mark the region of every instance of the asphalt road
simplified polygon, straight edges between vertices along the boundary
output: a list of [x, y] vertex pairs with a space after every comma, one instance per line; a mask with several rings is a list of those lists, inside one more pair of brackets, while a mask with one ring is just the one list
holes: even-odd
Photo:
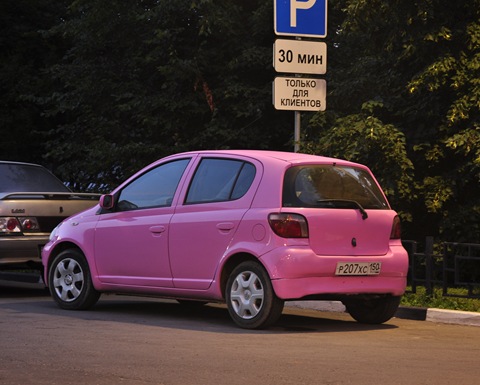
[[0, 385], [57, 384], [156, 384], [160, 385], [247, 384], [277, 385], [284, 384], [409, 384], [479, 384], [480, 328], [472, 326], [451, 325], [395, 318], [381, 326], [367, 326], [356, 323], [347, 314], [287, 308], [276, 326], [264, 331], [251, 331], [239, 329], [232, 323], [224, 306], [214, 305], [191, 310], [172, 301], [112, 295], [103, 297], [91, 311], [65, 311], [58, 308], [44, 290], [34, 283], [17, 286], [0, 282]]

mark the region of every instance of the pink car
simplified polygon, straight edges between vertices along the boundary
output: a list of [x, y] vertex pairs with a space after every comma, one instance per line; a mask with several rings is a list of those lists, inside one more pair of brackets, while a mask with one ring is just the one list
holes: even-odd
[[130, 178], [111, 193], [101, 197], [99, 205], [67, 219], [54, 229], [42, 254], [46, 282], [55, 301], [63, 309], [87, 309], [94, 305], [103, 291], [174, 298], [183, 303], [226, 302], [232, 320], [243, 329], [263, 328], [277, 321], [282, 312], [285, 300], [341, 300], [354, 320], [365, 323], [382, 323], [394, 316], [405, 288], [409, 257], [401, 244], [399, 218], [391, 208], [379, 185], [367, 167], [343, 160], [296, 153], [246, 150], [189, 152], [166, 157], [148, 166]]

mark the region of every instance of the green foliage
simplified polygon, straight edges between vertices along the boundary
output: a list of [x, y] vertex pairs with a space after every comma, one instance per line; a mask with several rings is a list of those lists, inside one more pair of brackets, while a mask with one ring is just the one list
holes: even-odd
[[[401, 305], [406, 306], [444, 309], [477, 312], [480, 312], [480, 299], [473, 299], [454, 297], [444, 297], [442, 293], [442, 289], [436, 288], [432, 296], [427, 295], [425, 289], [417, 286], [416, 293], [407, 292], [402, 298]], [[451, 290], [454, 295], [467, 295], [466, 290], [460, 289]]]
[[[368, 165], [378, 179], [391, 203], [395, 205], [400, 212], [404, 220], [412, 220], [407, 205], [415, 194], [413, 186], [413, 165], [407, 155], [405, 137], [397, 128], [390, 124], [385, 124], [378, 118], [373, 115], [373, 110], [377, 107], [381, 107], [381, 103], [371, 102], [364, 104], [361, 113], [335, 119], [335, 123], [323, 125], [316, 141], [309, 141], [303, 151], [321, 154], [328, 156], [339, 157]], [[314, 127], [319, 128], [318, 114], [311, 122]], [[406, 210], [400, 210], [403, 203]]]
[[[283, 150], [292, 150], [293, 112], [273, 110], [271, 85], [275, 75], [272, 65], [273, 21], [273, 3], [256, 0], [177, 0], [138, 0], [120, 1], [82, 0], [5, 0], [0, 5], [0, 133], [3, 158], [44, 163], [80, 190], [110, 188], [144, 165], [165, 155], [184, 150], [214, 148], [265, 148]], [[375, 173], [394, 208], [400, 212], [405, 223], [404, 237], [417, 240], [431, 234], [446, 241], [480, 242], [480, 0], [461, 1], [429, 0], [339, 0], [329, 3], [327, 95], [327, 112], [302, 114], [303, 151], [340, 157], [367, 164]]]
[[272, 67], [271, 62], [271, 40], [259, 21], [272, 18], [273, 8], [256, 1], [228, 1], [220, 3], [207, 0], [105, 2], [98, 0], [76, 0], [71, 3], [63, 21], [48, 31], [49, 38], [62, 39], [67, 47], [62, 59], [48, 69], [48, 74], [55, 84], [55, 91], [36, 95], [35, 99], [48, 116], [58, 121], [45, 138], [46, 144], [45, 160], [58, 165], [57, 171], [64, 179], [75, 182], [78, 189], [105, 184], [113, 186], [145, 164], [171, 153], [193, 149], [243, 147], [284, 149], [288, 145], [289, 133], [276, 136], [289, 128], [271, 106]]
[[[324, 118], [314, 116], [310, 123], [306, 146], [318, 152], [343, 156], [369, 165], [379, 177], [394, 207], [411, 214], [412, 223], [407, 226], [407, 236], [420, 240], [426, 235], [434, 235], [446, 240], [480, 242], [479, 222], [480, 188], [480, 145], [479, 141], [480, 107], [480, 1], [460, 2], [448, 2], [441, 0], [419, 2], [400, 0], [387, 2], [381, 1], [347, 0], [332, 6], [343, 11], [344, 16], [333, 39], [336, 49], [329, 51], [329, 62], [336, 66], [330, 73], [328, 108]], [[369, 127], [374, 127], [379, 132], [382, 125], [385, 129], [383, 135], [390, 136], [393, 143], [402, 143], [400, 152], [379, 144], [365, 145]], [[397, 168], [393, 167], [394, 159], [398, 159]], [[373, 107], [368, 111], [364, 110], [366, 105]]]
[[42, 116], [43, 111], [29, 95], [40, 89], [48, 89], [50, 85], [49, 79], [43, 76], [42, 70], [55, 62], [61, 57], [62, 45], [58, 42], [44, 38], [41, 31], [52, 27], [58, 22], [64, 8], [64, 1], [36, 0], [2, 0], [0, 4], [0, 145], [1, 159], [31, 161], [38, 161], [41, 157], [41, 150], [39, 144], [41, 140], [41, 132], [47, 130], [53, 122]]

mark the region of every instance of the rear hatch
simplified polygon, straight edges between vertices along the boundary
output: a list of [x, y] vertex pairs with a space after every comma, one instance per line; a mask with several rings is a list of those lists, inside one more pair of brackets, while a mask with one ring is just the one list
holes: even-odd
[[100, 194], [80, 193], [75, 193], [65, 186], [61, 181], [45, 168], [39, 165], [16, 162], [0, 162], [0, 235], [26, 235], [49, 234], [63, 219], [93, 206], [98, 202]]
[[390, 207], [378, 184], [367, 168], [330, 164], [326, 165], [305, 165], [292, 167], [286, 171], [283, 190], [283, 212], [294, 211], [305, 216], [308, 222], [310, 245], [316, 254], [334, 256], [344, 255], [357, 256], [364, 256], [385, 255], [388, 250], [393, 221], [396, 214]]
[[[72, 215], [87, 209], [97, 204], [99, 198], [99, 194], [81, 193], [45, 193], [18, 192], [4, 194], [0, 193], [0, 217], [7, 218], [16, 218], [21, 228], [16, 230], [25, 234], [30, 233], [49, 233], [63, 220]], [[26, 221], [37, 224], [30, 229], [22, 224]]]
[[368, 210], [368, 218], [364, 220], [358, 210], [345, 208], [347, 209], [305, 209], [300, 212], [307, 218], [308, 223], [311, 249], [318, 255], [329, 255], [333, 256], [340, 255], [362, 256], [385, 255], [389, 247], [389, 241], [393, 220], [395, 213], [392, 211], [378, 211]]

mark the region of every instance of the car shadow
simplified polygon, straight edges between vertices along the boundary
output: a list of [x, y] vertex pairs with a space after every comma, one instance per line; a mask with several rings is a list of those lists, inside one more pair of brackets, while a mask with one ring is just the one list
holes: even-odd
[[45, 286], [42, 281], [39, 274], [29, 273], [5, 272], [0, 272], [0, 298], [19, 298], [38, 297], [49, 296], [49, 291]]
[[[12, 288], [6, 292], [2, 291], [0, 298], [21, 299], [21, 301], [14, 301], [0, 302], [0, 309], [9, 309], [19, 313], [35, 313], [57, 317], [67, 317], [87, 321], [103, 321], [136, 324], [167, 328], [204, 331], [235, 334], [257, 334], [311, 333], [354, 332], [373, 330], [384, 330], [398, 327], [391, 323], [379, 325], [368, 325], [357, 323], [346, 314], [342, 314], [293, 308], [286, 308], [277, 323], [263, 330], [248, 330], [237, 327], [231, 319], [225, 304], [209, 304], [202, 306], [194, 306], [186, 304], [181, 304], [173, 300], [109, 294], [103, 294], [98, 303], [91, 310], [73, 311], [60, 309], [50, 297], [46, 289], [21, 289]], [[32, 301], [25, 300], [34, 297]]]

